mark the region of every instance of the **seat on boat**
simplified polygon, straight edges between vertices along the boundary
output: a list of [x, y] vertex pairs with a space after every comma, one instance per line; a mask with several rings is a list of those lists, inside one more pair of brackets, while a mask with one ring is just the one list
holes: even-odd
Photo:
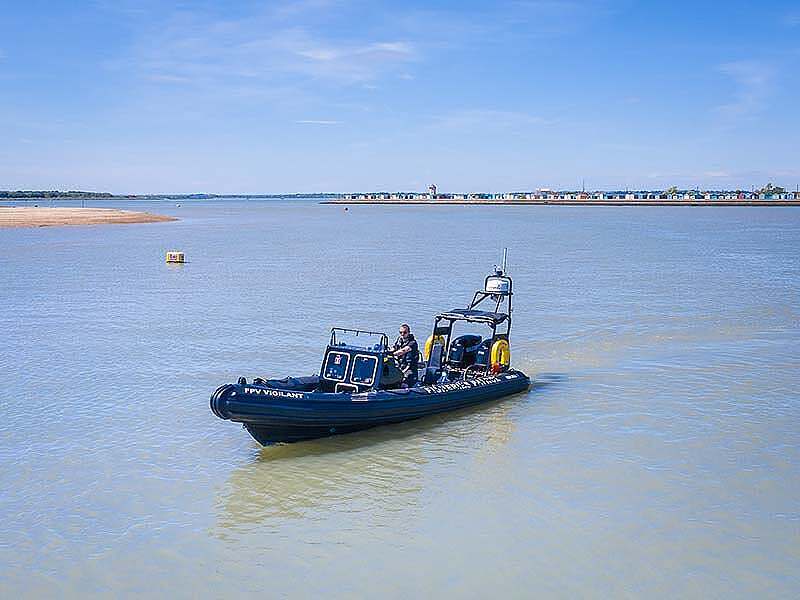
[[328, 380], [322, 378], [319, 380], [319, 384], [316, 389], [318, 391], [328, 393], [332, 393], [336, 391], [336, 386], [337, 382]]
[[444, 350], [444, 346], [438, 342], [432, 345], [431, 352], [422, 379], [424, 385], [429, 385], [438, 381], [442, 371]]
[[474, 364], [477, 352], [482, 338], [478, 335], [466, 334], [454, 339], [451, 343], [448, 355], [448, 364], [455, 367], [464, 368]]
[[297, 391], [308, 392], [312, 391], [318, 387], [320, 382], [320, 376], [293, 377], [289, 376], [282, 379], [272, 379], [254, 378], [253, 383], [257, 385], [262, 385], [276, 389], [291, 391]]
[[403, 373], [392, 358], [384, 361], [381, 375], [380, 386], [381, 389], [392, 389], [399, 388], [403, 379]]

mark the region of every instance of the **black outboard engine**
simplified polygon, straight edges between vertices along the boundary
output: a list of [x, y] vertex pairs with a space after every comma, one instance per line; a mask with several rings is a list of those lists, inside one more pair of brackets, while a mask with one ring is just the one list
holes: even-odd
[[455, 339], [451, 343], [448, 358], [448, 363], [454, 367], [465, 368], [475, 363], [476, 354], [481, 341], [481, 336], [468, 334], [469, 335], [463, 335]]
[[492, 344], [492, 338], [487, 338], [480, 343], [478, 349], [476, 353], [475, 364], [483, 366], [488, 369], [490, 361], [491, 348]]

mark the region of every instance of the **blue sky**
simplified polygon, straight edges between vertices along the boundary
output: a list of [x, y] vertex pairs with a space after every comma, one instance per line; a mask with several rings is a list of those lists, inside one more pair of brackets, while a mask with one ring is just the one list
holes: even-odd
[[800, 2], [643, 2], [608, 0], [559, 0], [499, 2], [365, 2], [342, 0], [171, 2], [167, 0], [3, 1], [0, 23], [0, 189], [86, 189], [124, 193], [187, 192], [248, 193], [339, 191], [418, 190], [433, 182], [443, 191], [512, 191], [545, 187], [601, 189], [686, 187], [747, 188], [771, 181], [794, 189], [800, 178]]

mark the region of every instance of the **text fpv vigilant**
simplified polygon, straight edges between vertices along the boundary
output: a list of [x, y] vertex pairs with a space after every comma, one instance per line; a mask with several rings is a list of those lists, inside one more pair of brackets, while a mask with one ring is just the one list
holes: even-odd
[[[530, 385], [530, 377], [511, 367], [510, 340], [513, 284], [506, 272], [506, 254], [504, 250], [503, 264], [485, 279], [483, 289], [476, 291], [469, 306], [440, 313], [435, 318], [432, 332], [424, 346], [424, 362], [416, 363], [416, 359], [390, 348], [386, 333], [333, 327], [318, 375], [277, 379], [256, 378], [250, 383], [242, 376], [237, 383], [220, 386], [211, 396], [210, 408], [219, 418], [241, 423], [261, 445], [299, 441], [352, 432], [470, 406], [527, 390]], [[457, 334], [456, 330], [465, 323], [485, 325], [488, 329], [487, 335]], [[350, 341], [357, 338], [370, 340], [367, 344]], [[417, 369], [409, 374], [409, 364]], [[480, 310], [479, 305], [494, 310]]]

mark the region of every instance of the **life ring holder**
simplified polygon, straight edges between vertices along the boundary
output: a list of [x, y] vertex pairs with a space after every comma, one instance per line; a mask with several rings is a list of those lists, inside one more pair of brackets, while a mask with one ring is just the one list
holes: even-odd
[[490, 363], [493, 370], [498, 366], [504, 369], [509, 367], [511, 357], [510, 350], [510, 346], [507, 339], [501, 338], [493, 343], [490, 353]]

